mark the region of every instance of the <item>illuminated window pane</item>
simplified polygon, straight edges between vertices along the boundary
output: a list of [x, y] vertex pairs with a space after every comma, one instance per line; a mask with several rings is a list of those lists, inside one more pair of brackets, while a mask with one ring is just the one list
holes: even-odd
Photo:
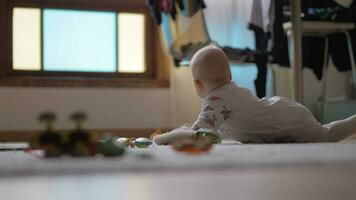
[[43, 13], [43, 17], [44, 67], [44, 71], [70, 71], [93, 72], [116, 72], [116, 51], [116, 26], [117, 28], [116, 13], [112, 12], [65, 10], [55, 9], [44, 9]]
[[119, 13], [118, 18], [118, 57], [119, 59], [118, 72], [124, 72], [138, 73], [146, 71], [145, 70], [145, 18], [143, 14], [139, 14]]
[[13, 13], [13, 69], [18, 70], [41, 70], [41, 26], [40, 19], [41, 13], [40, 9], [24, 8], [14, 8]]

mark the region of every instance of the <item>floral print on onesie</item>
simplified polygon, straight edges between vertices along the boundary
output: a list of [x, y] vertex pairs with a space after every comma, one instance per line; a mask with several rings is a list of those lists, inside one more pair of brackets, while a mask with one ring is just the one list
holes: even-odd
[[201, 111], [198, 118], [194, 124], [193, 125], [193, 130], [197, 130], [201, 128], [213, 129], [215, 130], [219, 129], [220, 125], [224, 122], [231, 119], [233, 114], [231, 110], [224, 104], [224, 100], [222, 97], [216, 96], [210, 96], [205, 99], [202, 104]]

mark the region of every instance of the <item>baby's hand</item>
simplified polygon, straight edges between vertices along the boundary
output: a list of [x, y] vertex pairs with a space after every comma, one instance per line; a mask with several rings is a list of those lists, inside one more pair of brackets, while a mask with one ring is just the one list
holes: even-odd
[[195, 135], [195, 131], [188, 127], [184, 126], [182, 127], [163, 134], [157, 135], [153, 137], [153, 142], [158, 145], [166, 145], [179, 138], [190, 136], [194, 136]]

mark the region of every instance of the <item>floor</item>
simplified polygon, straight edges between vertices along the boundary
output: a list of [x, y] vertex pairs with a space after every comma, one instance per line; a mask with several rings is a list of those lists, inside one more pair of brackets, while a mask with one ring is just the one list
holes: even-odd
[[29, 200], [56, 199], [60, 200], [81, 199], [159, 199], [203, 199], [207, 200], [214, 199], [272, 199], [276, 200], [281, 199], [356, 199], [356, 145], [353, 140], [340, 143], [287, 144], [242, 145], [230, 144], [217, 145], [207, 154], [194, 156], [177, 153], [167, 146], [154, 147], [147, 149], [133, 149], [128, 152], [125, 157], [112, 159], [100, 157], [89, 159], [75, 159], [66, 157], [58, 159], [40, 159], [34, 156], [18, 151], [6, 151], [0, 152], [0, 191], [2, 195], [0, 199], [24, 199]]

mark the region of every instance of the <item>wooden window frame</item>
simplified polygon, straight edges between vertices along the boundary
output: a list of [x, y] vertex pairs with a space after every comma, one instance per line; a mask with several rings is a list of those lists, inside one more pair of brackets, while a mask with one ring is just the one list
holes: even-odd
[[[157, 48], [159, 44], [157, 37], [158, 33], [153, 20], [150, 16], [144, 0], [53, 0], [1, 0], [0, 7], [0, 28], [5, 30], [0, 30], [0, 86], [40, 87], [169, 87], [168, 77], [164, 78], [159, 73], [157, 58]], [[145, 47], [146, 71], [143, 73], [121, 73], [75, 72], [30, 71], [20, 70], [14, 70], [12, 67], [12, 13], [14, 7], [31, 8], [50, 8], [65, 9], [105, 11], [132, 13], [140, 13], [145, 15], [145, 25], [146, 29], [145, 40], [146, 42]]]

